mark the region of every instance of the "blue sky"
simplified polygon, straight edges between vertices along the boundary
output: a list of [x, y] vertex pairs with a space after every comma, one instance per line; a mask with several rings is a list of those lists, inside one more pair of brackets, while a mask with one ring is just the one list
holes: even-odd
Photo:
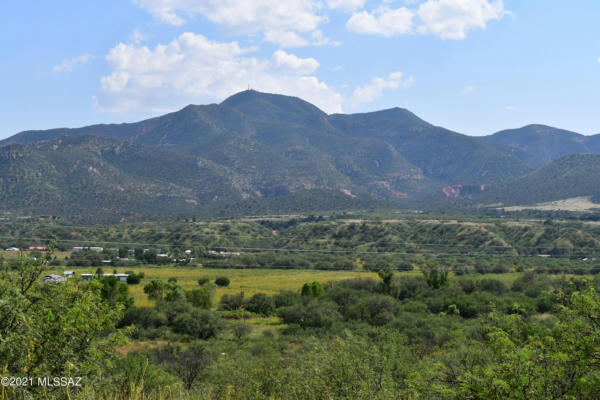
[[2, 85], [0, 139], [23, 130], [81, 126], [93, 123], [135, 121], [178, 109], [186, 105], [215, 103], [249, 86], [256, 90], [299, 96], [330, 112], [363, 112], [398, 106], [407, 108], [431, 123], [471, 135], [486, 135], [501, 129], [541, 123], [588, 134], [600, 133], [600, 2], [539, 0], [277, 0], [55, 0], [51, 2], [20, 0], [0, 4], [0, 46], [4, 50], [0, 66]]

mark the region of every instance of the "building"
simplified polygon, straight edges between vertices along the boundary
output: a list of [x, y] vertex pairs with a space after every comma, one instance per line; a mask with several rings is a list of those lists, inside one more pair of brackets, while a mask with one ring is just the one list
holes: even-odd
[[118, 274], [113, 275], [117, 277], [119, 281], [123, 282], [127, 282], [127, 277], [128, 279], [129, 274], [121, 273], [116, 273]]
[[66, 278], [60, 275], [55, 274], [51, 274], [51, 275], [44, 276], [44, 282], [45, 284], [52, 283], [58, 283], [63, 282], [67, 279]]
[[29, 246], [28, 249], [30, 251], [35, 250], [42, 251], [46, 251], [46, 247], [44, 246]]
[[19, 248], [15, 247], [10, 247], [5, 249], [7, 251], [19, 251]]
[[89, 281], [90, 280], [93, 278], [94, 274], [88, 273], [83, 273], [79, 275], [84, 279]]
[[63, 272], [63, 275], [67, 278], [69, 278], [75, 275], [74, 271], [70, 270], [67, 270]]
[[72, 252], [85, 251], [83, 250], [95, 251], [99, 253], [103, 251], [103, 248], [101, 247], [91, 246], [93, 247], [85, 247], [77, 246], [79, 247], [74, 247], [72, 248]]

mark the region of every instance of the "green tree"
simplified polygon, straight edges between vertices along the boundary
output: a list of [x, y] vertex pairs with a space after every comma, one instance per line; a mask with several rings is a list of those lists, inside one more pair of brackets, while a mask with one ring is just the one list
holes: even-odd
[[431, 264], [422, 268], [422, 272], [429, 287], [436, 289], [449, 285], [449, 280], [448, 276], [449, 272], [447, 269], [440, 267], [436, 264]]
[[191, 304], [196, 307], [206, 309], [210, 309], [212, 305], [211, 292], [205, 287], [201, 287], [199, 288], [195, 288], [191, 290], [185, 292], [186, 300]]
[[159, 301], [163, 299], [167, 290], [167, 284], [161, 280], [154, 279], [144, 287], [144, 293], [146, 293], [149, 299]]
[[[106, 335], [107, 328], [114, 327], [121, 317], [124, 305], [117, 302], [111, 306], [101, 298], [102, 284], [96, 280], [91, 282], [76, 280], [53, 284], [43, 284], [38, 280], [46, 270], [47, 259], [34, 260], [21, 256], [16, 270], [6, 271], [0, 276], [0, 368], [4, 375], [23, 376], [82, 376], [93, 377], [99, 374], [99, 368], [106, 356], [112, 354], [119, 339], [114, 335]], [[42, 398], [42, 387], [25, 387], [19, 398]], [[51, 391], [65, 390], [58, 388], [45, 388]], [[29, 396], [25, 392], [36, 393]]]

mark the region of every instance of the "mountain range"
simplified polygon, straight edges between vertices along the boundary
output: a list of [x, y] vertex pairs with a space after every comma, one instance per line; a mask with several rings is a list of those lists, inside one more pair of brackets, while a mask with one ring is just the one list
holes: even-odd
[[313, 105], [298, 98], [249, 90], [234, 95], [219, 104], [190, 105], [176, 112], [134, 123], [94, 125], [75, 129], [64, 128], [21, 132], [0, 142], [0, 209], [20, 214], [47, 214], [94, 220], [124, 220], [177, 215], [228, 215], [358, 208], [426, 206], [429, 199], [458, 198], [468, 204], [494, 202], [519, 203], [533, 200], [526, 188], [538, 181], [541, 186], [566, 179], [579, 184], [582, 190], [550, 190], [543, 201], [570, 194], [595, 196], [585, 185], [586, 179], [563, 174], [565, 166], [574, 174], [593, 175], [600, 171], [596, 157], [575, 155], [565, 160], [562, 156], [574, 153], [600, 153], [600, 135], [588, 136], [540, 125], [533, 125], [480, 137], [470, 137], [426, 122], [407, 110], [398, 108], [359, 114], [327, 114]]

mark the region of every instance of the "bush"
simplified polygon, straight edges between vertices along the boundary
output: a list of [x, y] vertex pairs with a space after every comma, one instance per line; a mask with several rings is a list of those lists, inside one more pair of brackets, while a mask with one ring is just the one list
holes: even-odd
[[130, 284], [138, 284], [140, 283], [142, 278], [140, 275], [133, 273], [132, 273], [128, 275], [127, 279], [127, 283]]
[[229, 286], [230, 282], [229, 278], [225, 277], [217, 277], [215, 280], [215, 284], [218, 286], [226, 287]]
[[206, 284], [210, 281], [209, 278], [203, 277], [205, 278], [201, 278], [198, 280], [198, 284], [201, 286], [205, 285]]
[[319, 296], [323, 294], [324, 292], [322, 285], [320, 283], [315, 281], [316, 282], [309, 283], [305, 283], [302, 288], [301, 291], [301, 295], [304, 296]]
[[234, 337], [238, 340], [240, 340], [250, 334], [252, 330], [252, 326], [244, 322], [239, 322], [239, 321], [231, 324], [231, 329]]
[[239, 310], [243, 308], [245, 304], [244, 297], [244, 293], [240, 292], [239, 294], [235, 295], [223, 295], [220, 301], [220, 308], [227, 311], [232, 311]]
[[273, 306], [276, 308], [287, 307], [291, 306], [295, 304], [299, 301], [299, 295], [291, 291], [282, 291], [278, 294], [272, 296]]
[[132, 325], [145, 328], [156, 328], [167, 324], [168, 322], [167, 318], [165, 314], [156, 310], [156, 309], [144, 307], [130, 307], [125, 313], [118, 326], [122, 327]]
[[327, 302], [315, 302], [309, 304], [306, 306], [298, 305], [290, 307], [281, 308], [278, 313], [278, 314], [286, 324], [296, 324], [304, 328], [330, 328], [333, 323], [342, 319], [342, 317], [338, 311], [335, 303]]
[[263, 293], [256, 293], [248, 300], [245, 306], [245, 309], [251, 312], [267, 316], [272, 314], [274, 310], [273, 303], [270, 297]]
[[486, 291], [491, 293], [500, 294], [506, 293], [508, 290], [507, 286], [501, 281], [497, 279], [493, 279], [487, 278], [489, 279], [483, 279], [479, 280], [478, 284], [479, 290]]
[[216, 337], [222, 329], [222, 322], [212, 311], [204, 311], [194, 310], [190, 312], [182, 314], [176, 317], [174, 321], [174, 329], [176, 333], [186, 334], [199, 339], [208, 339], [212, 337]]
[[212, 305], [211, 294], [209, 290], [204, 287], [196, 288], [185, 292], [186, 300], [191, 304], [196, 307], [206, 309], [210, 309]]

